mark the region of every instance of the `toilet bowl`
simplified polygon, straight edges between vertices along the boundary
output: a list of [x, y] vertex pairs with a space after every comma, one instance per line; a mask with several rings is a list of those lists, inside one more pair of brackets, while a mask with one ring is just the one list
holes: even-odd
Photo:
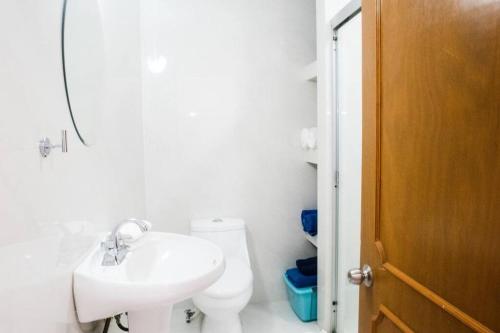
[[213, 285], [193, 297], [193, 302], [204, 314], [201, 330], [204, 333], [241, 333], [242, 329], [239, 314], [249, 302], [253, 292], [253, 275], [251, 269], [246, 239], [245, 224], [242, 219], [204, 219], [191, 221], [191, 235], [209, 240], [221, 247], [225, 256], [225, 272]]

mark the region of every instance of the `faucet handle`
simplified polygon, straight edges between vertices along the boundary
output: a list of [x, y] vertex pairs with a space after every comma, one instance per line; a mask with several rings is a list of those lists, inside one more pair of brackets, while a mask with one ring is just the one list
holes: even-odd
[[112, 250], [116, 248], [114, 240], [107, 238], [106, 240], [101, 242], [100, 244], [101, 248], [102, 249], [107, 252], [111, 251]]
[[129, 248], [128, 244], [126, 243], [130, 243], [134, 241], [134, 237], [130, 236], [132, 235], [117, 233], [116, 238], [118, 249]]
[[146, 220], [142, 220], [145, 226], [145, 231], [150, 231], [152, 228], [152, 223], [150, 221]]
[[119, 265], [126, 257], [129, 251], [129, 246], [125, 245], [121, 245], [118, 250], [115, 257], [116, 259], [116, 263]]
[[139, 227], [142, 232], [146, 232], [151, 230], [152, 228], [152, 223], [144, 219], [132, 218], [128, 218], [123, 221], [125, 222], [130, 222], [134, 223]]

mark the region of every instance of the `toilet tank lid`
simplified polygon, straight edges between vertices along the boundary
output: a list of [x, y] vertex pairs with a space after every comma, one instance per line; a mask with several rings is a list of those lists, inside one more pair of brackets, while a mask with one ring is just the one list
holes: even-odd
[[208, 219], [196, 219], [191, 221], [191, 231], [204, 232], [212, 231], [217, 232], [236, 230], [240, 230], [245, 228], [245, 223], [243, 219], [237, 218], [210, 218]]

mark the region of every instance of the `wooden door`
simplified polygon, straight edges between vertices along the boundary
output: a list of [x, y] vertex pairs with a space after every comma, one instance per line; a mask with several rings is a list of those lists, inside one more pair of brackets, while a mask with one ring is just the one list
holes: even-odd
[[500, 331], [500, 33], [500, 0], [363, 0], [363, 169], [362, 192], [362, 247], [361, 262], [369, 264], [375, 273], [373, 287], [360, 286], [360, 332], [485, 332]]

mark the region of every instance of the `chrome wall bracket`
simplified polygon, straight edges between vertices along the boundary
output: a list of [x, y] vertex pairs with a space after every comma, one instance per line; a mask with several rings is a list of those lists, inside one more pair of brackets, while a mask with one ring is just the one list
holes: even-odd
[[67, 137], [67, 132], [66, 130], [62, 130], [61, 135], [61, 144], [57, 145], [53, 145], [48, 137], [43, 138], [39, 142], [39, 151], [42, 157], [45, 158], [49, 156], [53, 148], [61, 148], [61, 151], [64, 153], [68, 152]]

